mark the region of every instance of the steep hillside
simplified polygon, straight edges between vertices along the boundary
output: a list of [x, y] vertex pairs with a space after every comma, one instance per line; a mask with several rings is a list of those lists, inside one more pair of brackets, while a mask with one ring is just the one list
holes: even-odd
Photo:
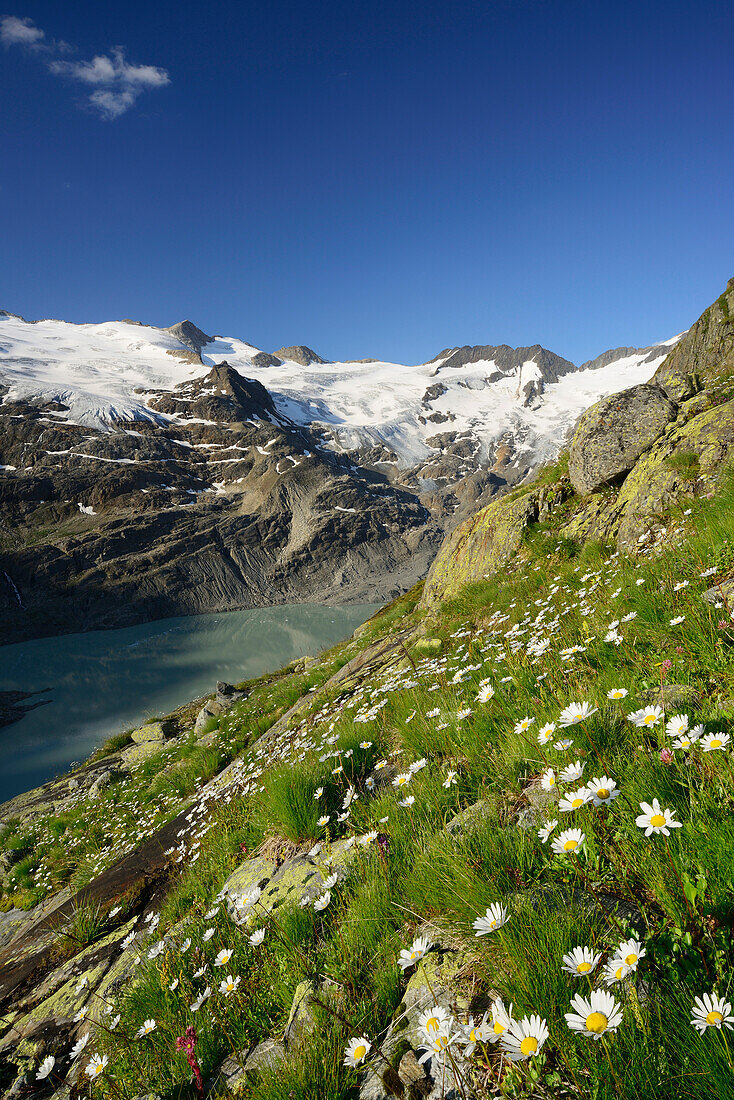
[[[707, 1100], [734, 1094], [730, 991], [734, 959], [734, 811], [731, 725], [734, 718], [734, 476], [726, 437], [717, 464], [709, 469], [698, 428], [678, 447], [679, 434], [711, 409], [726, 409], [729, 365], [724, 358], [693, 395], [664, 391], [665, 365], [651, 388], [588, 411], [578, 425], [568, 457], [449, 537], [428, 580], [380, 611], [345, 644], [257, 681], [229, 688], [115, 740], [84, 767], [2, 807], [0, 937], [1, 1081], [6, 1097], [239, 1098], [251, 1100], [385, 1100], [389, 1097], [638, 1100]], [[651, 492], [663, 493], [662, 470], [676, 474], [634, 544], [624, 535], [620, 498], [642, 462]], [[608, 469], [577, 452], [601, 431], [610, 439]], [[611, 535], [603, 539], [577, 523], [595, 501]], [[626, 425], [636, 404], [640, 432], [632, 441]], [[698, 398], [714, 403], [697, 412], [685, 404]]]

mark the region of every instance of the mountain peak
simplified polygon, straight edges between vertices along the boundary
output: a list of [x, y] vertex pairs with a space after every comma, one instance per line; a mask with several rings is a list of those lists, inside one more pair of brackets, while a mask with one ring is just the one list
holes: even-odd
[[308, 347], [303, 345], [293, 345], [295, 346], [284, 347], [275, 352], [275, 356], [283, 360], [293, 361], [303, 366], [308, 366], [314, 363], [321, 364], [326, 364], [327, 360], [324, 359]]
[[212, 338], [206, 334], [191, 321], [187, 319], [162, 330], [169, 333], [190, 349], [200, 354], [202, 347], [211, 342]]

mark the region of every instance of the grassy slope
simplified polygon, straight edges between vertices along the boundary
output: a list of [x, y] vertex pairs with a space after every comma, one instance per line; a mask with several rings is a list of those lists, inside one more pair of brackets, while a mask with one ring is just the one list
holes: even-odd
[[[731, 567], [734, 542], [734, 488], [731, 484], [715, 500], [691, 501], [662, 546], [631, 562], [597, 546], [579, 547], [548, 528], [536, 530], [506, 575], [472, 586], [421, 625], [436, 642], [431, 658], [418, 648], [360, 687], [313, 692], [310, 707], [275, 746], [244, 749], [248, 793], [210, 804], [195, 863], [190, 862], [167, 901], [156, 935], [171, 930], [163, 954], [140, 965], [140, 980], [115, 1009], [123, 1019], [101, 1044], [111, 1061], [95, 1087], [104, 1096], [133, 1096], [150, 1088], [172, 1097], [191, 1077], [174, 1039], [192, 1022], [199, 1030], [197, 1053], [206, 1073], [230, 1053], [282, 1032], [297, 983], [327, 976], [339, 985], [337, 1009], [316, 1011], [317, 1029], [297, 1061], [246, 1086], [252, 1100], [354, 1097], [357, 1077], [341, 1065], [345, 1040], [364, 1033], [378, 1043], [406, 986], [395, 960], [419, 927], [466, 947], [477, 1015], [499, 993], [517, 1017], [538, 1012], [551, 1032], [540, 1056], [516, 1070], [500, 1064], [497, 1046], [478, 1052], [480, 1095], [654, 1098], [734, 1095], [724, 1036], [713, 1028], [701, 1036], [689, 1024], [693, 997], [731, 987], [734, 860], [733, 777], [731, 751], [673, 750], [662, 723], [639, 729], [625, 717], [675, 683], [691, 690], [686, 702], [669, 708], [666, 718], [683, 711], [711, 732], [728, 730], [734, 705], [734, 632], [727, 607], [713, 608], [700, 594]], [[373, 827], [389, 837], [387, 852], [366, 847], [325, 911], [283, 907], [267, 920], [264, 945], [254, 949], [216, 902], [216, 894], [244, 851], [365, 832]], [[375, 618], [363, 638], [335, 649], [305, 673], [268, 678], [221, 724], [215, 748], [188, 751], [173, 771], [155, 780], [156, 765], [101, 810], [101, 820], [111, 821], [125, 798], [143, 830], [215, 771], [373, 637], [419, 623], [415, 592]], [[609, 957], [622, 938], [635, 932], [647, 950], [638, 969], [611, 989], [624, 1010], [620, 1029], [600, 1044], [570, 1032], [564, 1020], [572, 995], [589, 987], [561, 970], [561, 955], [582, 943]], [[611, 805], [559, 813], [553, 794], [528, 829], [527, 809], [539, 803], [539, 777], [578, 760], [585, 764], [584, 779], [557, 787], [571, 791], [593, 776], [612, 775], [622, 793]], [[555, 856], [536, 834], [538, 825], [551, 818], [583, 831], [587, 840], [578, 858]], [[405, 768], [422, 757], [428, 762], [399, 793], [389, 784], [372, 796], [365, 783], [380, 758]], [[536, 731], [572, 702], [585, 700], [598, 709], [592, 717], [539, 746]], [[640, 802], [658, 797], [683, 826], [649, 838], [634, 824]], [[453, 813], [482, 799], [488, 810], [471, 833], [453, 838], [444, 828]], [[231, 997], [217, 992], [224, 970], [210, 969], [198, 980], [193, 974], [225, 945], [234, 949], [225, 971], [242, 979]], [[500, 932], [477, 939], [471, 922], [495, 901], [507, 906], [511, 917]], [[334, 820], [350, 782], [361, 796], [344, 822]], [[34, 841], [51, 861], [48, 837], [61, 827], [46, 821]], [[215, 993], [195, 1015], [187, 1007], [208, 980]], [[89, 846], [73, 872], [82, 878], [100, 857]], [[489, 680], [496, 692], [485, 704], [477, 700], [479, 683]], [[152, 1036], [133, 1038], [146, 1017], [158, 1021]], [[621, 645], [605, 641], [611, 621], [620, 620]], [[528, 652], [528, 645], [548, 639], [541, 657]], [[618, 686], [629, 692], [621, 702], [606, 698]], [[407, 791], [416, 799], [410, 807], [397, 804]], [[567, 750], [553, 748], [565, 736], [574, 742]], [[194, 941], [189, 953], [179, 950], [185, 936]]]

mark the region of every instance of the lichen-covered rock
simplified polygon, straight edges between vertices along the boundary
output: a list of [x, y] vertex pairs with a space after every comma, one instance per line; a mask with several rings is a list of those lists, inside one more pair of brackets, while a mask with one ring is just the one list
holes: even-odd
[[671, 352], [657, 370], [653, 380], [669, 397], [678, 402], [704, 389], [717, 390], [731, 382], [734, 371], [734, 277], [723, 293], [702, 315]]
[[461, 524], [444, 540], [428, 574], [421, 599], [421, 606], [436, 604], [455, 594], [464, 586], [494, 573], [505, 564], [519, 546], [523, 531], [538, 514], [538, 495], [529, 493], [513, 500], [503, 499], [492, 503]]
[[597, 491], [631, 470], [639, 458], [660, 436], [668, 423], [676, 418], [677, 406], [656, 386], [642, 384], [603, 399], [586, 411], [580, 418], [571, 443], [569, 457], [569, 476], [575, 491], [585, 496]]
[[658, 522], [682, 495], [704, 486], [712, 488], [705, 479], [718, 479], [734, 446], [734, 400], [705, 411], [671, 427], [637, 463], [622, 485], [614, 507], [619, 517], [617, 540], [618, 549], [629, 551], [635, 548], [641, 535], [651, 526]]
[[162, 723], [158, 722], [152, 722], [144, 725], [138, 729], [132, 731], [130, 735], [133, 742], [137, 744], [142, 744], [153, 741], [157, 741], [162, 742], [165, 737], [164, 729]]

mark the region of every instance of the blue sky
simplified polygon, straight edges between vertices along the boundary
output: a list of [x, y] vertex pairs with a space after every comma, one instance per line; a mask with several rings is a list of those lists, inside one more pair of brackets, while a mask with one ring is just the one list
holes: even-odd
[[19, 2], [4, 12], [0, 67], [3, 132], [0, 172], [0, 231], [3, 247], [0, 306], [33, 318], [52, 316], [83, 322], [128, 317], [163, 326], [188, 316], [208, 332], [237, 335], [266, 349], [303, 342], [329, 358], [372, 356], [416, 363], [458, 343], [542, 344], [577, 362], [618, 344], [645, 345], [686, 328], [734, 276], [732, 19], [729, 4], [537, 0], [473, 3], [346, 2], [190, 3]]

